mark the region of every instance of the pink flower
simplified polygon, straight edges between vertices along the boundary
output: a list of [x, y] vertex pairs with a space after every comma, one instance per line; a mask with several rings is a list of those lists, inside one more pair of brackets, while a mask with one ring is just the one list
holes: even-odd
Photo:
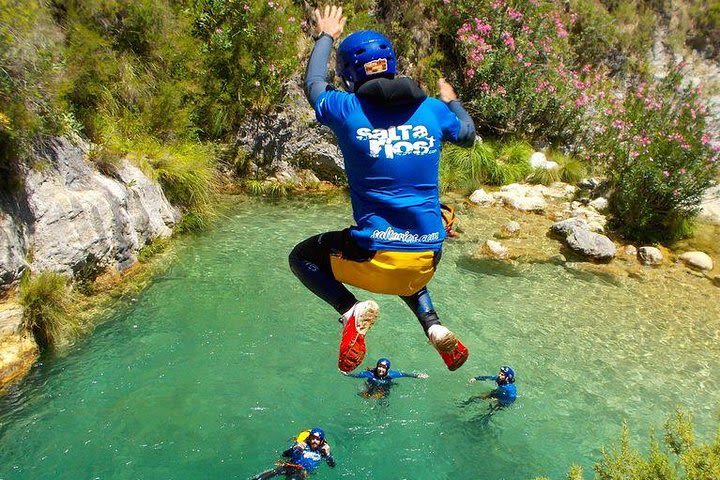
[[679, 196], [680, 194], [679, 190], [676, 189], [672, 191], [673, 195], [674, 196]]
[[670, 177], [670, 172], [667, 170], [665, 170], [662, 172], [663, 174], [666, 178]]
[[708, 144], [710, 142], [710, 138], [708, 134], [706, 133], [704, 133], [701, 138], [701, 144], [704, 145]]
[[622, 120], [618, 119], [617, 119], [612, 122], [612, 126], [617, 129], [620, 130], [624, 128], [625, 126], [625, 124]]
[[217, 34], [221, 34], [223, 32], [222, 28], [219, 27], [215, 29], [215, 31]]
[[254, 84], [257, 88], [258, 87], [260, 86], [260, 82], [259, 81], [255, 81]]
[[274, 8], [275, 5], [273, 1], [271, 0], [269, 2], [268, 0], [268, 5], [270, 8]]
[[679, 174], [684, 174], [686, 173], [686, 169], [685, 168], [681, 168], [679, 172], [681, 173]]
[[506, 93], [506, 89], [501, 85], [497, 87], [496, 88], [494, 93], [499, 94], [497, 95], [504, 96]]
[[294, 18], [296, 17], [292, 16], [288, 18], [288, 20], [290, 23], [294, 23], [296, 19]]
[[509, 17], [514, 20], [517, 21], [522, 20], [523, 16], [524, 15], [520, 12], [512, 8], [509, 8], [507, 12]]
[[250, 6], [248, 4], [244, 4], [243, 7], [244, 11], [246, 11], [250, 10]]
[[503, 0], [496, 0], [491, 4], [491, 8], [495, 10], [496, 10], [503, 6]]
[[505, 31], [504, 31], [502, 35], [503, 39], [503, 43], [511, 50], [514, 51], [515, 49], [515, 41], [513, 37], [509, 32]]
[[471, 68], [469, 68], [465, 70], [465, 74], [468, 79], [472, 79], [473, 78], [475, 74], [475, 70]]
[[479, 86], [480, 90], [484, 92], [484, 93], [488, 93], [490, 91], [490, 87], [489, 86], [486, 82], [482, 82]]
[[524, 62], [523, 65], [525, 67], [529, 67], [533, 64], [530, 62]]
[[277, 30], [280, 34], [284, 33], [284, 30], [282, 26], [278, 26]]
[[475, 28], [481, 35], [485, 36], [491, 32], [493, 27], [486, 22], [477, 18], [474, 19], [475, 24]]

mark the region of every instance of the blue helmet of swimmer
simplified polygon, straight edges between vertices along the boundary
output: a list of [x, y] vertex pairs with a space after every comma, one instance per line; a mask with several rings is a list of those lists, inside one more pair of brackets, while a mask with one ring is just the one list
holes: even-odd
[[394, 78], [397, 71], [397, 58], [391, 41], [379, 32], [368, 30], [361, 30], [348, 35], [340, 44], [337, 50], [337, 61], [336, 70], [342, 79], [347, 90], [353, 92], [368, 80], [376, 78]]

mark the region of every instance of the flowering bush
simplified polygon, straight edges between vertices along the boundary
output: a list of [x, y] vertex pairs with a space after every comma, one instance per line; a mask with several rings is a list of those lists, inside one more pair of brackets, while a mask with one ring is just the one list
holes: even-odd
[[535, 0], [525, 1], [493, 0], [490, 4], [469, 0], [467, 4], [460, 4], [450, 17], [462, 22], [456, 32], [456, 39], [462, 61], [466, 65], [463, 72], [461, 91], [480, 128], [491, 134], [525, 136], [560, 143], [573, 139], [581, 128], [581, 121], [592, 94], [601, 86], [602, 73], [594, 72], [588, 65], [578, 69], [572, 68], [573, 57], [568, 30], [575, 17], [555, 8], [551, 2]]
[[594, 164], [604, 167], [613, 188], [610, 205], [620, 232], [630, 238], [647, 241], [671, 241], [689, 234], [689, 223], [697, 213], [704, 191], [715, 183], [720, 167], [718, 159], [720, 147], [705, 131], [706, 106], [701, 101], [698, 90], [683, 86], [681, 66], [677, 66], [662, 82], [655, 84], [641, 83], [629, 89], [624, 98], [613, 97], [607, 100], [592, 124], [594, 132], [586, 159]]
[[204, 53], [208, 68], [212, 75], [207, 78], [206, 90], [210, 99], [203, 109], [204, 124], [212, 136], [218, 136], [231, 130], [237, 125], [247, 108], [261, 109], [281, 102], [284, 95], [284, 85], [298, 68], [297, 43], [303, 21], [302, 11], [291, 0], [200, 0], [195, 3], [195, 34], [205, 42]]

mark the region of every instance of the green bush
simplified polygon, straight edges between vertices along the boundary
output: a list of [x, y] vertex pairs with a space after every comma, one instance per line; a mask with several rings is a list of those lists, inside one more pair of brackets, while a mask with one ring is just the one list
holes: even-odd
[[720, 58], [720, 0], [705, 0], [703, 1], [692, 1], [689, 10], [689, 14], [694, 28], [688, 37], [688, 44], [696, 49], [704, 51], [712, 58], [716, 59]]
[[285, 94], [285, 84], [295, 72], [299, 64], [297, 47], [301, 32], [300, 24], [303, 19], [302, 11], [291, 0], [252, 1], [248, 0], [199, 0], [194, 3], [194, 35], [203, 42], [203, 53], [208, 70], [212, 75], [207, 76], [204, 85], [206, 100], [200, 108], [201, 125], [206, 135], [213, 137], [223, 136], [237, 127], [248, 109], [263, 110], [282, 102]]
[[687, 235], [689, 222], [697, 215], [704, 191], [715, 183], [720, 167], [718, 160], [718, 146], [705, 131], [707, 110], [696, 90], [683, 86], [683, 76], [678, 65], [660, 84], [641, 83], [630, 89], [622, 101], [613, 97], [602, 107], [598, 106], [600, 114], [593, 125], [595, 133], [590, 146], [591, 153], [587, 158], [592, 164], [602, 166], [609, 178], [611, 187], [610, 207], [615, 226], [629, 239], [644, 241], [672, 241]]
[[80, 320], [73, 310], [73, 294], [68, 286], [66, 277], [55, 272], [43, 272], [37, 275], [27, 274], [23, 276], [20, 286], [20, 302], [24, 308], [23, 326], [32, 332], [38, 344], [42, 349], [46, 349], [72, 337], [81, 330]]
[[[631, 446], [628, 426], [624, 425], [619, 445], [603, 451], [603, 459], [594, 466], [596, 480], [712, 480], [720, 478], [720, 427], [709, 444], [698, 443], [693, 432], [692, 415], [681, 410], [679, 410], [665, 422], [663, 441], [659, 442], [653, 435], [650, 440], [648, 453], [644, 454]], [[582, 468], [573, 466], [567, 475], [568, 480], [584, 480]]]
[[63, 61], [61, 32], [53, 22], [50, 14], [41, 2], [23, 2], [11, 0], [0, 0], [0, 188], [12, 188], [19, 185], [19, 164], [28, 159], [33, 138], [40, 133], [62, 133], [58, 92], [61, 75], [60, 70]]

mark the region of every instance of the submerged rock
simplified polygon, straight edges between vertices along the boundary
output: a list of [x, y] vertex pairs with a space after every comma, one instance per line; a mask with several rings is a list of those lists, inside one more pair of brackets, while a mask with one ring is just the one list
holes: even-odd
[[504, 238], [509, 238], [517, 235], [520, 230], [520, 224], [516, 221], [509, 221], [501, 226], [500, 231], [500, 236]]
[[638, 257], [641, 263], [645, 265], [649, 265], [653, 266], [660, 265], [663, 261], [663, 256], [660, 250], [654, 247], [650, 246], [643, 246], [638, 249]]
[[483, 245], [482, 250], [484, 254], [491, 257], [501, 259], [506, 259], [509, 255], [509, 250], [499, 242], [491, 240], [487, 240]]
[[702, 271], [708, 271], [712, 270], [714, 266], [714, 262], [710, 256], [703, 252], [697, 251], [693, 251], [689, 252], [686, 252], [680, 255], [679, 258], [684, 264], [691, 268]]

